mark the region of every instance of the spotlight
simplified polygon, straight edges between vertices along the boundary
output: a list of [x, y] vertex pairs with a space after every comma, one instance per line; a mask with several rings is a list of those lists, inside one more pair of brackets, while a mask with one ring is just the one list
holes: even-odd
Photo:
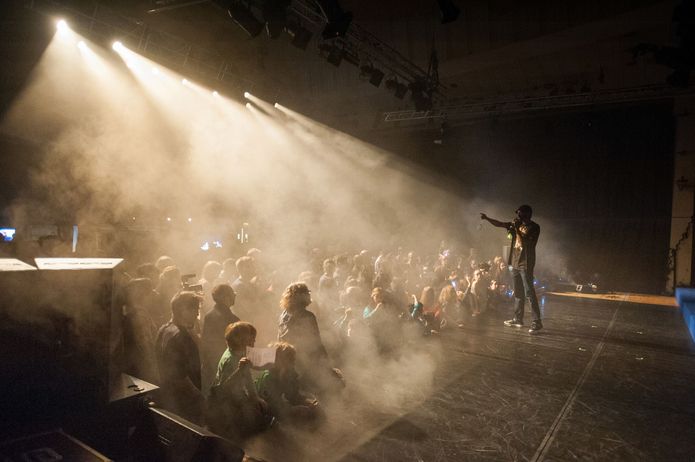
[[185, 79], [182, 79], [181, 83], [184, 85], [188, 85], [188, 83], [189, 83], [187, 79], [183, 78]]
[[328, 23], [322, 32], [323, 39], [330, 39], [345, 36], [352, 20], [353, 16], [351, 12], [344, 12], [337, 0], [317, 0], [317, 2], [325, 13], [328, 19]]
[[280, 35], [285, 27], [287, 20], [287, 9], [292, 1], [289, 0], [266, 0], [263, 4], [262, 10], [266, 31], [269, 37], [276, 40]]
[[228, 14], [237, 25], [251, 37], [255, 37], [260, 34], [263, 28], [263, 24], [254, 16], [250, 9], [239, 0], [233, 0], [228, 9]]
[[386, 88], [390, 90], [394, 91], [394, 96], [399, 99], [403, 99], [408, 89], [407, 86], [399, 82], [396, 78], [392, 78], [387, 80], [385, 84]]
[[219, 93], [216, 91], [212, 91], [212, 95], [215, 97], [219, 97]]
[[247, 102], [245, 105], [246, 108], [248, 109], [252, 109], [252, 106], [250, 102]]
[[361, 76], [369, 79], [370, 84], [371, 84], [378, 88], [380, 85], [384, 77], [384, 73], [380, 70], [375, 68], [371, 65], [367, 64], [369, 65], [360, 66]]
[[192, 222], [192, 218], [190, 217], [186, 220], [190, 223]]
[[277, 109], [280, 109], [280, 107], [279, 103], [275, 102], [277, 103], [274, 103], [274, 107]]
[[172, 221], [171, 217], [167, 217], [166, 220], [167, 222], [171, 222]]
[[334, 44], [322, 44], [318, 47], [323, 53], [329, 63], [337, 67], [341, 64], [343, 57], [343, 50]]
[[152, 74], [155, 75], [159, 75], [159, 70], [155, 67], [154, 66], [151, 70]]
[[450, 0], [436, 0], [439, 6], [441, 17], [441, 24], [449, 23], [455, 21], [458, 17], [460, 13], [460, 9]]
[[311, 40], [312, 34], [309, 30], [303, 27], [300, 23], [296, 22], [297, 23], [289, 24], [285, 29], [286, 31], [292, 38], [291, 44], [299, 49], [306, 50], [308, 44]]
[[432, 93], [428, 86], [427, 82], [423, 81], [417, 81], [410, 84], [411, 95], [417, 111], [426, 111], [432, 109], [433, 105], [432, 98]]
[[56, 22], [56, 24], [57, 30], [60, 32], [67, 32], [69, 29], [69, 27], [67, 23], [64, 19], [61, 19]]
[[81, 40], [82, 41], [79, 41], [77, 45], [81, 50], [85, 50], [87, 47], [86, 43], [85, 42]]
[[245, 91], [244, 94], [244, 98], [248, 99], [252, 96], [249, 92]]
[[119, 41], [115, 41], [112, 45], [113, 50], [119, 52], [121, 52], [124, 48], [123, 44]]

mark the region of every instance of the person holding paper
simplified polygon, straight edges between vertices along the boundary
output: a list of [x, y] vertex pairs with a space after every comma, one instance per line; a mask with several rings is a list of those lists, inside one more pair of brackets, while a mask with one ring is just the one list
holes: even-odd
[[207, 421], [211, 430], [234, 441], [239, 441], [251, 435], [268, 427], [272, 419], [269, 413], [267, 403], [259, 397], [251, 375], [251, 362], [246, 356], [247, 347], [253, 347], [255, 343], [256, 331], [255, 327], [249, 323], [241, 321], [229, 325], [225, 332], [225, 339], [228, 347], [220, 359], [216, 376], [210, 391]]

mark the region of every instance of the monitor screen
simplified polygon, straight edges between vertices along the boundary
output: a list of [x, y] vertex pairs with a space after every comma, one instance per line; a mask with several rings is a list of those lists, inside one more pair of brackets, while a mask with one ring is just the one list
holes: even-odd
[[0, 228], [0, 239], [5, 242], [9, 242], [13, 241], [16, 230], [15, 228]]

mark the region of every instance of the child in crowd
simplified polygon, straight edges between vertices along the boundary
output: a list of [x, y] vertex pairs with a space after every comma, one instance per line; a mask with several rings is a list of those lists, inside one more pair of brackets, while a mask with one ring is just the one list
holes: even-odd
[[272, 421], [267, 403], [259, 397], [251, 376], [251, 362], [246, 356], [246, 348], [255, 346], [256, 328], [249, 323], [241, 321], [229, 325], [225, 332], [225, 339], [228, 346], [220, 359], [216, 376], [211, 389], [208, 404], [208, 424], [211, 430], [233, 441], [239, 441], [268, 427]]
[[276, 349], [276, 355], [275, 362], [271, 367], [264, 371], [256, 381], [257, 392], [268, 404], [270, 412], [274, 417], [281, 421], [287, 420], [304, 423], [316, 420], [320, 413], [319, 405], [316, 399], [303, 395], [300, 391], [298, 375], [295, 369], [296, 351], [293, 346], [285, 342], [276, 342], [270, 346]]

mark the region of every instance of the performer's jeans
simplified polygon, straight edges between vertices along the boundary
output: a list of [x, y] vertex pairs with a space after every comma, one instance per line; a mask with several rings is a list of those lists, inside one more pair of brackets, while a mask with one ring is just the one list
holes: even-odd
[[512, 272], [514, 287], [515, 309], [515, 319], [519, 321], [523, 321], [524, 313], [524, 307], [525, 299], [528, 298], [531, 309], [533, 321], [541, 321], [541, 315], [539, 306], [533, 283], [533, 272], [522, 268], [513, 268]]

